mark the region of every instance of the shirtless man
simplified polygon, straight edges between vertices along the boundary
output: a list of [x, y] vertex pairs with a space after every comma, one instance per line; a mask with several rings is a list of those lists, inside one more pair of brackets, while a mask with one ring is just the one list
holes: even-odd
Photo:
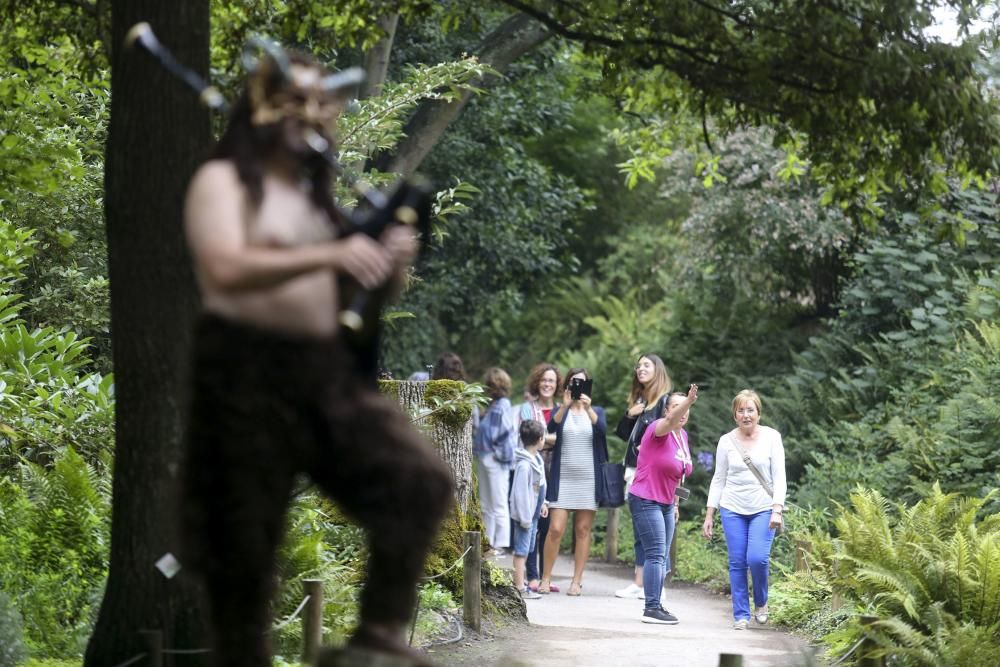
[[351, 644], [364, 648], [406, 655], [423, 665], [426, 658], [408, 647], [402, 633], [415, 608], [415, 588], [425, 557], [451, 499], [451, 473], [394, 403], [379, 395], [338, 331], [338, 314], [343, 305], [338, 286], [346, 276], [369, 290], [398, 284], [414, 257], [415, 240], [404, 226], [391, 227], [378, 242], [358, 233], [338, 240], [340, 216], [330, 196], [331, 170], [313, 149], [317, 136], [328, 142], [342, 102], [326, 87], [328, 73], [306, 57], [294, 56], [283, 75], [273, 61], [252, 74], [213, 157], [195, 173], [185, 202], [185, 228], [205, 309], [195, 335], [192, 397], [183, 480], [182, 518], [187, 561], [202, 577], [208, 598], [217, 666], [262, 667], [271, 665], [269, 604], [274, 591], [274, 562], [294, 477], [303, 472], [368, 531], [370, 558], [367, 581], [361, 599], [361, 622]]

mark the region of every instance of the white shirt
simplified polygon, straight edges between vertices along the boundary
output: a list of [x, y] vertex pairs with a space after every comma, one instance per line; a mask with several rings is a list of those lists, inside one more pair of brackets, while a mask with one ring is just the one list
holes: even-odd
[[749, 449], [751, 460], [773, 489], [774, 497], [769, 496], [757, 478], [743, 460], [743, 454], [732, 433], [727, 433], [720, 438], [717, 448], [714, 473], [708, 495], [707, 506], [715, 508], [722, 507], [739, 514], [749, 515], [772, 509], [773, 504], [784, 506], [787, 490], [783, 444], [780, 433], [773, 428], [758, 425], [759, 435], [757, 442]]

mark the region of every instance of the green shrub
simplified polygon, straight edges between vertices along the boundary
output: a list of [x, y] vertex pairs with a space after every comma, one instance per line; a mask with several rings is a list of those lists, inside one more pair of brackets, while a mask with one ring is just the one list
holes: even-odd
[[[860, 489], [851, 494], [851, 510], [843, 510], [836, 522], [843, 551], [838, 554], [839, 570], [833, 584], [865, 609], [881, 618], [873, 631], [884, 653], [895, 656], [900, 664], [926, 665], [995, 664], [1000, 653], [1000, 513], [979, 517], [993, 493], [981, 498], [969, 498], [954, 494], [944, 494], [936, 483], [929, 496], [910, 507], [890, 503], [879, 492]], [[845, 631], [847, 642], [861, 636], [858, 626], [849, 626]]]
[[674, 576], [677, 580], [703, 584], [711, 590], [718, 592], [729, 592], [728, 563], [728, 556], [724, 540], [719, 535], [711, 541], [705, 540], [701, 534], [702, 520], [682, 521], [678, 523], [675, 536], [677, 543], [677, 562], [674, 568]]
[[23, 634], [22, 621], [20, 615], [13, 605], [7, 594], [0, 589], [0, 667], [17, 667], [27, 656], [27, 652], [23, 642]]
[[62, 657], [79, 654], [89, 634], [106, 573], [110, 527], [110, 480], [68, 448], [47, 468], [26, 462], [14, 470], [17, 476], [0, 479], [0, 588], [14, 596], [23, 619], [27, 644], [37, 657]]

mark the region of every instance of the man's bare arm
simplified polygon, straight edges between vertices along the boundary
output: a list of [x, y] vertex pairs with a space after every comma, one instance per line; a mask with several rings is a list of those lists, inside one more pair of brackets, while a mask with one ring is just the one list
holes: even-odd
[[353, 235], [343, 240], [322, 242], [286, 247], [257, 246], [249, 243], [244, 218], [245, 189], [239, 180], [234, 165], [224, 161], [213, 161], [202, 166], [195, 175], [189, 188], [185, 205], [185, 231], [202, 279], [219, 291], [238, 291], [270, 287], [307, 273], [323, 269], [332, 269], [352, 276], [367, 288], [374, 288], [384, 283], [393, 270], [392, 257], [376, 242], [362, 235]]

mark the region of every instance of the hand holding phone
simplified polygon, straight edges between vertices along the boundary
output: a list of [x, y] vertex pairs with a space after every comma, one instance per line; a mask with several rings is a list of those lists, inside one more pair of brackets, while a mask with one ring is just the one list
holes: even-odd
[[578, 401], [584, 394], [588, 396], [592, 396], [593, 379], [572, 378], [569, 384], [570, 394], [573, 401]]

